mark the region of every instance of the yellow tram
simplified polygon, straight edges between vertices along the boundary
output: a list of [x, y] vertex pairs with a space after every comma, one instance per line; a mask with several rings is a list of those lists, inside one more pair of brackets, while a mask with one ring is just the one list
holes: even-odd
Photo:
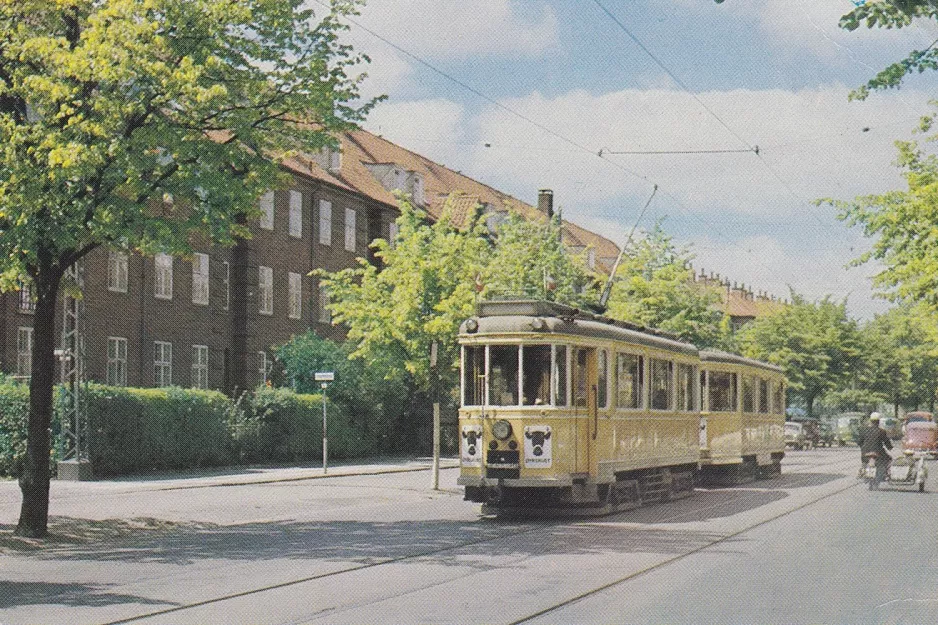
[[709, 450], [708, 465], [724, 459], [724, 449], [743, 465], [753, 455], [757, 464], [782, 460], [773, 446], [781, 421], [771, 412], [767, 429], [758, 424], [765, 415], [756, 410], [753, 415], [735, 413], [741, 445], [724, 444], [729, 415], [708, 413], [706, 423], [701, 418], [701, 392], [717, 394], [717, 379], [726, 366], [745, 384], [751, 370], [758, 370], [767, 385], [780, 380], [780, 373], [769, 365], [727, 354], [704, 360], [696, 347], [660, 332], [543, 301], [517, 300], [481, 302], [477, 315], [461, 324], [461, 406], [459, 420], [461, 472], [457, 483], [465, 488], [465, 499], [481, 503], [483, 513], [526, 513], [537, 511], [598, 514], [626, 509], [691, 494], [702, 462], [702, 446]]
[[700, 376], [702, 404], [700, 445], [702, 479], [712, 483], [735, 483], [780, 474], [784, 450], [785, 378], [781, 368], [759, 361], [720, 351], [704, 350], [700, 352], [701, 368]]

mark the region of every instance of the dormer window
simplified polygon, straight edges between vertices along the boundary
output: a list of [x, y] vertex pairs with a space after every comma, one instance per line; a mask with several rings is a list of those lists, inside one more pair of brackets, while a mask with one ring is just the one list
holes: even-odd
[[314, 156], [314, 160], [324, 169], [330, 173], [335, 174], [339, 173], [341, 166], [341, 150], [327, 146], [323, 148]]

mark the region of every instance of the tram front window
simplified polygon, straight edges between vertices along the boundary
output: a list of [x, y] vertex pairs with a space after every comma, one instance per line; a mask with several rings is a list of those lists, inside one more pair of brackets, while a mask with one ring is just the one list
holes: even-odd
[[550, 385], [551, 345], [525, 345], [522, 350], [523, 394], [522, 401], [523, 405], [546, 405], [550, 403]]
[[554, 390], [554, 398], [553, 405], [558, 406], [567, 406], [567, 350], [566, 346], [560, 345], [554, 346], [554, 377], [555, 381]]
[[518, 406], [518, 381], [519, 367], [518, 346], [491, 345], [490, 350], [490, 387], [489, 404], [496, 406]]
[[483, 404], [485, 360], [485, 346], [476, 347], [466, 346], [464, 350], [463, 374], [464, 378], [464, 389], [463, 406], [478, 406]]
[[713, 371], [708, 372], [708, 373], [708, 390], [709, 410], [713, 412], [731, 412], [736, 410], [737, 403], [736, 396], [736, 373]]

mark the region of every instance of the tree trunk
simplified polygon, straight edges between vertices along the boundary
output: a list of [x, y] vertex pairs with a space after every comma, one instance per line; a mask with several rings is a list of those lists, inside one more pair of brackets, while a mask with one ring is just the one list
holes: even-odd
[[20, 469], [19, 484], [23, 495], [20, 518], [14, 534], [32, 538], [43, 538], [47, 533], [50, 478], [50, 430], [53, 408], [54, 374], [56, 361], [54, 351], [56, 343], [55, 316], [57, 309], [57, 294], [61, 275], [46, 275], [37, 278], [35, 285], [37, 297], [34, 319], [34, 342], [32, 356], [28, 429], [26, 457]]

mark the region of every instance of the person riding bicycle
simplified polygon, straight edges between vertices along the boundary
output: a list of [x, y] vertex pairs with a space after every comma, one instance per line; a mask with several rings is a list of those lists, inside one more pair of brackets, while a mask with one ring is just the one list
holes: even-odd
[[861, 462], [865, 463], [868, 454], [876, 453], [877, 478], [882, 479], [892, 459], [891, 455], [886, 451], [892, 449], [892, 443], [886, 431], [880, 427], [880, 421], [881, 415], [877, 412], [873, 412], [870, 416], [870, 422], [869, 426], [862, 436], [860, 441], [861, 453]]

